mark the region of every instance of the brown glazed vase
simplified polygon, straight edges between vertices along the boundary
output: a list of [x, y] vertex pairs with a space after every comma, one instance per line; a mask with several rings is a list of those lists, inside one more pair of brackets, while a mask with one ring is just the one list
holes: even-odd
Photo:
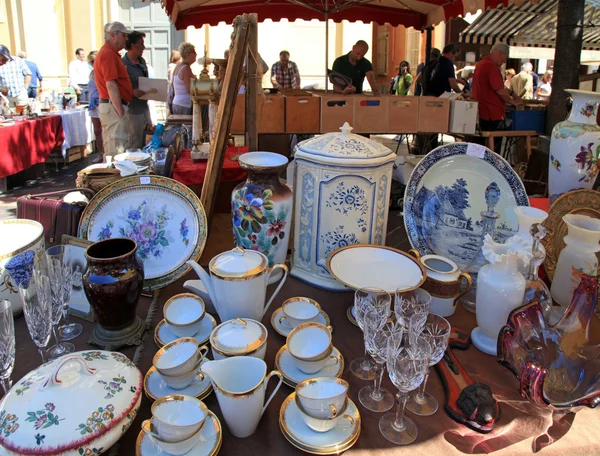
[[144, 278], [143, 266], [136, 258], [137, 243], [131, 239], [121, 238], [114, 238], [95, 243], [87, 248], [85, 254], [87, 266], [83, 276], [83, 287], [87, 298], [97, 316], [99, 325], [103, 328], [110, 330], [119, 330], [132, 324], [136, 316], [136, 309], [142, 291]]

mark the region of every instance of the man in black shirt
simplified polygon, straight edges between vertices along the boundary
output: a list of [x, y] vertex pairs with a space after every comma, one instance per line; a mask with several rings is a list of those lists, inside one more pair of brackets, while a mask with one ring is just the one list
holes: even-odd
[[380, 93], [377, 87], [371, 62], [364, 57], [369, 48], [367, 43], [363, 40], [359, 40], [348, 54], [338, 57], [333, 64], [333, 71], [341, 74], [352, 80], [352, 84], [344, 88], [334, 84], [334, 91], [338, 93], [350, 94], [354, 93], [358, 94], [362, 94], [362, 88], [365, 77], [366, 77], [373, 91], [373, 95], [379, 95]]
[[[453, 62], [460, 51], [457, 45], [452, 43], [444, 47], [442, 54], [436, 63], [431, 72], [429, 80], [425, 82], [424, 95], [438, 97], [445, 92], [449, 92], [453, 90], [457, 93], [462, 93], [456, 79]], [[424, 72], [424, 78], [427, 76]]]

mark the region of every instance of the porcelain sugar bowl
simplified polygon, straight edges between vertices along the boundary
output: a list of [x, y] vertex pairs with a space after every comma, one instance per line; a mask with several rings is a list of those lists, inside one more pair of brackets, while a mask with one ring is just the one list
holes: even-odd
[[43, 365], [23, 377], [4, 398], [0, 405], [0, 442], [2, 449], [11, 455], [79, 456], [86, 454], [101, 454], [92, 451], [102, 448], [105, 452], [125, 433], [135, 418], [140, 406], [142, 394], [142, 375], [133, 362], [120, 353], [105, 351], [84, 351], [70, 354]]
[[339, 133], [330, 133], [318, 136], [299, 143], [295, 149], [295, 168], [292, 172], [295, 203], [294, 208], [294, 242], [291, 275], [319, 287], [334, 290], [346, 290], [345, 286], [331, 276], [326, 266], [327, 257], [338, 248], [353, 244], [370, 244], [383, 245], [385, 241], [393, 164], [397, 155], [381, 144], [351, 132], [352, 128], [346, 122]]
[[214, 359], [217, 360], [235, 356], [250, 356], [262, 359], [264, 360], [266, 352], [268, 332], [265, 326], [260, 322], [250, 319], [245, 319], [237, 318], [237, 319], [226, 321], [214, 328], [210, 335], [209, 339]]

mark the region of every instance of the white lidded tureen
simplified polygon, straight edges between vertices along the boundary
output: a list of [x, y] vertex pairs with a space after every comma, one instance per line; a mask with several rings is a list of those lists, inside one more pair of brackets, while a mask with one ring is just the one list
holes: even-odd
[[214, 359], [218, 360], [234, 356], [249, 356], [264, 359], [266, 353], [268, 333], [266, 327], [259, 322], [251, 319], [247, 319], [237, 318], [237, 319], [226, 321], [215, 328], [212, 332], [209, 339], [213, 354]]
[[291, 275], [319, 287], [342, 291], [347, 288], [331, 276], [326, 267], [327, 256], [339, 248], [354, 244], [370, 244], [383, 245], [385, 241], [393, 166], [396, 156], [393, 151], [381, 144], [359, 135], [350, 133], [352, 129], [346, 122], [339, 133], [330, 133], [318, 136], [299, 143], [295, 149], [295, 165], [293, 184], [295, 201], [294, 210], [294, 244]]
[[143, 376], [132, 361], [121, 353], [105, 351], [81, 351], [43, 365], [26, 375], [9, 391], [0, 404], [0, 454], [78, 456], [88, 454], [100, 454], [108, 450], [126, 431], [135, 418], [141, 402]]

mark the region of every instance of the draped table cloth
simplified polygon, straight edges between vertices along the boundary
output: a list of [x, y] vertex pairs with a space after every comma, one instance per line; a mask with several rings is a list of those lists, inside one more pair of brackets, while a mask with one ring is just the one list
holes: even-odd
[[[206, 173], [208, 160], [203, 160], [198, 163], [194, 163], [191, 158], [191, 151], [187, 149], [182, 151], [180, 156], [175, 165], [172, 178], [179, 182], [188, 186], [192, 185], [203, 184]], [[228, 146], [225, 153], [220, 181], [225, 182], [239, 181], [246, 178], [246, 172], [241, 169], [237, 160], [238, 156], [249, 151], [248, 147], [232, 146]]]
[[92, 123], [87, 109], [64, 111], [60, 113], [62, 121], [62, 125], [64, 132], [64, 141], [62, 145], [62, 155], [65, 159], [67, 149], [77, 146], [84, 146], [94, 140]]
[[17, 121], [12, 125], [0, 125], [0, 178], [12, 175], [29, 168], [37, 164], [45, 162], [55, 148], [60, 147], [65, 138], [60, 115], [51, 115], [32, 120]]
[[[543, 448], [541, 455], [572, 456], [588, 456], [598, 453], [598, 429], [600, 425], [600, 415], [597, 410], [584, 409], [575, 415], [553, 416], [549, 411], [537, 408], [518, 394], [519, 382], [508, 370], [497, 363], [495, 357], [484, 354], [471, 345], [466, 351], [454, 350], [456, 356], [473, 380], [488, 384], [500, 404], [501, 416], [494, 431], [488, 434], [480, 434], [452, 421], [443, 409], [445, 397], [441, 381], [433, 369], [426, 389], [439, 400], [440, 408], [433, 416], [421, 417], [406, 413], [416, 423], [419, 433], [416, 441], [408, 447], [399, 447], [388, 442], [379, 432], [378, 424], [382, 414], [368, 411], [358, 401], [358, 390], [370, 383], [354, 378], [349, 369], [350, 360], [363, 355], [364, 345], [361, 331], [347, 320], [346, 311], [353, 303], [353, 293], [334, 292], [318, 289], [289, 277], [262, 321], [268, 331], [267, 353], [265, 358], [269, 371], [273, 369], [276, 354], [286, 339], [275, 332], [270, 323], [271, 314], [289, 297], [305, 296], [316, 300], [329, 315], [333, 329], [333, 343], [344, 355], [345, 367], [342, 377], [350, 383], [349, 397], [357, 404], [362, 420], [361, 434], [357, 442], [346, 454], [360, 456], [391, 456], [409, 454], [413, 456], [454, 455], [491, 453], [502, 456], [530, 454]], [[244, 439], [235, 438], [230, 434], [213, 392], [204, 401], [209, 408], [216, 413], [223, 427], [223, 441], [220, 454], [261, 456], [267, 454], [293, 456], [304, 454], [286, 441], [279, 428], [279, 413], [281, 404], [293, 390], [284, 384], [269, 405], [254, 434]], [[198, 278], [192, 273], [163, 289], [158, 299], [150, 330], [146, 336], [138, 365], [144, 375], [152, 365], [152, 358], [158, 348], [153, 341], [154, 328], [163, 318], [162, 307], [171, 296], [187, 291], [182, 287], [185, 280]], [[23, 316], [15, 319], [16, 338], [16, 359], [13, 383], [41, 363], [35, 347], [28, 334]], [[120, 440], [116, 449], [106, 451], [108, 456], [120, 455], [129, 456], [135, 455], [135, 444], [142, 421], [151, 417], [151, 401], [144, 395], [138, 417]], [[402, 227], [402, 218], [395, 212], [390, 217], [387, 244], [405, 251], [410, 248]], [[475, 315], [466, 311], [459, 305], [455, 315], [448, 318], [452, 326], [469, 333], [477, 325]], [[72, 341], [79, 350], [94, 349], [86, 342], [93, 328], [93, 323], [79, 320], [84, 326], [84, 334]], [[138, 306], [138, 315], [143, 319], [147, 317], [151, 299], [142, 297]], [[397, 391], [385, 373], [383, 387], [394, 393]], [[120, 350], [129, 357], [133, 357], [134, 347]], [[269, 297], [277, 285], [271, 285], [266, 293]], [[600, 324], [591, 331], [600, 335]], [[267, 388], [267, 395], [272, 391], [274, 381]], [[223, 250], [233, 246], [223, 245]]]

